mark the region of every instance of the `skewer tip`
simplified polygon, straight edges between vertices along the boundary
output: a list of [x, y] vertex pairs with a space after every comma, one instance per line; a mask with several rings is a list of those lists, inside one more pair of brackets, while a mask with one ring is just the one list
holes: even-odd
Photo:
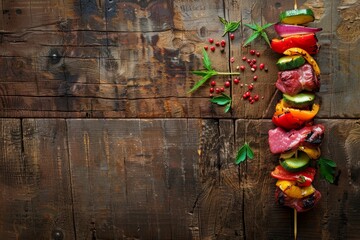
[[297, 211], [298, 210], [294, 209], [294, 240], [297, 240]]

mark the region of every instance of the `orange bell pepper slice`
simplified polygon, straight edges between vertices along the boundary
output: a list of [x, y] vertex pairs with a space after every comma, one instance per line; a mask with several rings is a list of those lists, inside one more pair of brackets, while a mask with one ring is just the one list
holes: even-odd
[[293, 55], [299, 55], [299, 54], [303, 56], [312, 67], [314, 71], [317, 76], [320, 76], [320, 69], [317, 63], [313, 57], [306, 51], [303, 49], [295, 47], [291, 48], [290, 48], [284, 51], [283, 54], [286, 55], [292, 56]]
[[320, 105], [315, 103], [312, 105], [312, 109], [310, 110], [306, 110], [293, 108], [287, 107], [283, 99], [276, 105], [275, 110], [275, 114], [278, 115], [282, 114], [286, 112], [290, 112], [293, 117], [303, 121], [309, 121], [314, 118], [320, 109]]

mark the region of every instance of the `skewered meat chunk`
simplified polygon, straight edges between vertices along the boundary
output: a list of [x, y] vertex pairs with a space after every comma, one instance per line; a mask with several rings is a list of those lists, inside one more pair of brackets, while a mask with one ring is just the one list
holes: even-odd
[[291, 95], [295, 95], [303, 91], [318, 91], [320, 87], [320, 82], [317, 77], [311, 65], [307, 63], [302, 66], [298, 68], [291, 70], [282, 71], [278, 72], [278, 78], [276, 83], [276, 87], [282, 92]]
[[294, 130], [286, 131], [279, 127], [268, 131], [269, 137], [268, 142], [269, 140], [270, 151], [274, 154], [278, 154], [286, 152], [290, 150], [296, 149], [300, 146], [305, 145], [319, 145], [322, 140], [325, 128], [322, 124], [318, 124], [311, 126], [306, 126], [298, 130]]

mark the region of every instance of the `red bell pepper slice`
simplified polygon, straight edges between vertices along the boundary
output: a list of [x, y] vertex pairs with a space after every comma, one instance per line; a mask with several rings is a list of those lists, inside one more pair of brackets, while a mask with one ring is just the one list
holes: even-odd
[[281, 165], [279, 165], [275, 167], [274, 171], [271, 172], [271, 176], [275, 178], [280, 180], [295, 181], [297, 186], [302, 187], [310, 186], [314, 178], [316, 173], [316, 169], [311, 167], [308, 167], [304, 170], [299, 172], [289, 172], [284, 169]]
[[295, 48], [300, 48], [312, 55], [318, 53], [319, 49], [319, 45], [318, 45], [316, 35], [311, 33], [312, 34], [299, 35], [295, 35], [287, 37], [280, 39], [272, 39], [271, 42], [271, 47], [274, 51], [278, 53], [283, 54], [286, 49], [297, 47]]
[[278, 115], [274, 114], [272, 118], [273, 123], [277, 126], [287, 130], [296, 129], [298, 129], [302, 127], [306, 122], [306, 121], [300, 119], [295, 117], [289, 112], [283, 112], [282, 114]]

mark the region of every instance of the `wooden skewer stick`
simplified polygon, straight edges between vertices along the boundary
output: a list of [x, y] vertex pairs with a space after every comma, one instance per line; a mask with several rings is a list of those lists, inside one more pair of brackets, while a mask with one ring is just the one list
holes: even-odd
[[297, 211], [298, 210], [294, 209], [294, 240], [297, 240]]
[[296, 11], [297, 7], [297, 0], [294, 0], [294, 8]]

